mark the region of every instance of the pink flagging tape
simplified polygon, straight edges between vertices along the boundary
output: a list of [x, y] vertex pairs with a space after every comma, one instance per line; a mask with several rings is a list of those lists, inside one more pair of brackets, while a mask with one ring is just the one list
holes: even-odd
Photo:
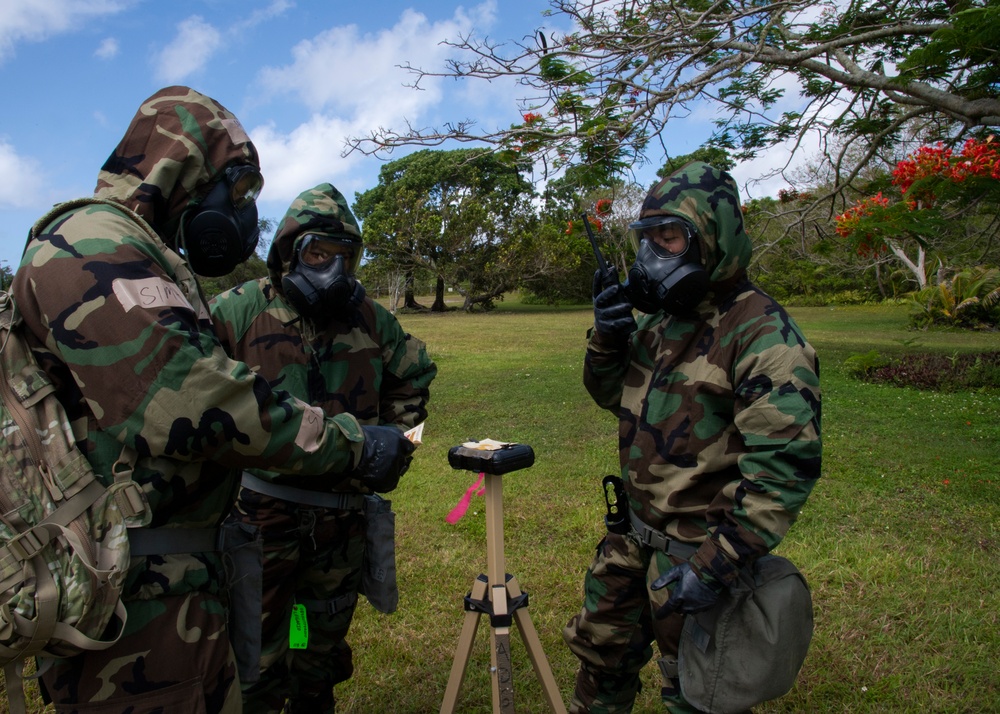
[[483, 483], [485, 473], [480, 473], [475, 483], [467, 489], [465, 493], [453, 509], [446, 517], [446, 521], [450, 524], [455, 524], [464, 516], [469, 506], [474, 495], [482, 495], [486, 492]]

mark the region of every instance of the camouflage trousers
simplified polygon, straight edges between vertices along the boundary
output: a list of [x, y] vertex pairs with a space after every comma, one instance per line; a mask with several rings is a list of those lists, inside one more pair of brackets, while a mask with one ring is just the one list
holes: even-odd
[[660, 654], [659, 665], [663, 679], [661, 698], [667, 711], [679, 714], [697, 711], [682, 698], [676, 671], [677, 654], [684, 617], [675, 614], [658, 620], [651, 615], [669, 598], [668, 588], [653, 592], [648, 587], [659, 575], [682, 560], [648, 547], [642, 547], [628, 537], [610, 533], [598, 545], [595, 557], [585, 576], [583, 608], [564, 628], [563, 636], [570, 649], [580, 660], [570, 713], [618, 714], [631, 712], [636, 696], [641, 688], [640, 671], [653, 657], [652, 642], [656, 642]]
[[[243, 686], [244, 713], [249, 714], [278, 713], [287, 705], [287, 711], [329, 714], [334, 711], [334, 685], [350, 678], [353, 673], [352, 651], [345, 639], [355, 610], [361, 578], [365, 544], [366, 524], [363, 511], [318, 508], [274, 498], [243, 488], [231, 516], [260, 528], [264, 550], [262, 603], [260, 681]], [[290, 649], [288, 633], [294, 605], [307, 607], [308, 645], [303, 649]]]
[[46, 701], [52, 701], [56, 714], [161, 714], [166, 711], [187, 714], [240, 714], [241, 702], [235, 663], [226, 628], [226, 610], [217, 596], [201, 592], [191, 592], [186, 594], [155, 599], [126, 602], [127, 628], [120, 640], [107, 650], [84, 654], [68, 660], [58, 660], [42, 676], [41, 683]]

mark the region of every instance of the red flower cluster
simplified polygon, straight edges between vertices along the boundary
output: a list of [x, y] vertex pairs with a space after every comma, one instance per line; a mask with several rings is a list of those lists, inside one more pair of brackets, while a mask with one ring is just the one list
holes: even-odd
[[780, 189], [778, 193], [778, 201], [783, 204], [797, 200], [799, 193], [794, 187], [789, 189]]
[[541, 114], [530, 112], [526, 112], [528, 113], [523, 114], [523, 119], [526, 124], [530, 125], [539, 121], [543, 118]]
[[[880, 192], [874, 196], [861, 200], [842, 214], [835, 217], [834, 222], [837, 234], [847, 239], [856, 233], [863, 218], [872, 215], [878, 207], [886, 207], [889, 203], [889, 199]], [[863, 236], [858, 243], [857, 250], [859, 255], [865, 256], [878, 254], [885, 250], [885, 244], [874, 240], [872, 235], [868, 233]]]
[[901, 188], [904, 194], [914, 182], [927, 177], [938, 176], [957, 183], [965, 180], [970, 177], [988, 177], [1000, 180], [1000, 163], [992, 134], [984, 141], [970, 139], [966, 141], [959, 155], [954, 156], [952, 150], [944, 147], [940, 142], [934, 147], [922, 147], [910, 155], [908, 159], [899, 162], [893, 173], [893, 183]]
[[[932, 189], [942, 181], [958, 184], [972, 177], [1000, 180], [1000, 157], [992, 135], [983, 140], [968, 139], [957, 154], [939, 142], [934, 146], [921, 147], [899, 163], [893, 173], [893, 184], [899, 187], [903, 194], [910, 193], [906, 198], [906, 207], [912, 210], [932, 207], [937, 197]], [[847, 238], [854, 236], [861, 227], [862, 219], [872, 214], [874, 207], [888, 205], [889, 200], [880, 194], [863, 200], [834, 219], [836, 233]], [[885, 249], [885, 244], [877, 240], [869, 233], [861, 237], [858, 244], [858, 254], [867, 255], [878, 253]], [[921, 185], [919, 190], [910, 191], [916, 183], [925, 179], [936, 179], [941, 180]], [[787, 196], [779, 195], [779, 200], [787, 200]]]
[[979, 142], [974, 139], [968, 140], [963, 147], [961, 155], [957, 162], [952, 166], [950, 178], [954, 181], [960, 182], [971, 176], [980, 177], [989, 177], [995, 179], [1000, 179], [1000, 162], [995, 144], [992, 143], [994, 137], [990, 135], [985, 142]]
[[904, 194], [915, 181], [932, 176], [940, 175], [950, 169], [950, 161], [952, 150], [944, 147], [940, 142], [934, 147], [922, 146], [907, 159], [899, 162], [893, 173], [893, 184], [899, 186]]
[[606, 216], [611, 212], [612, 204], [612, 200], [607, 198], [602, 198], [597, 201], [595, 205], [595, 212], [600, 216]]
[[[603, 223], [600, 219], [595, 217], [587, 216], [588, 222], [599, 232], [603, 227]], [[574, 222], [571, 220], [567, 222], [567, 229], [565, 230], [565, 234], [568, 235], [572, 234]]]

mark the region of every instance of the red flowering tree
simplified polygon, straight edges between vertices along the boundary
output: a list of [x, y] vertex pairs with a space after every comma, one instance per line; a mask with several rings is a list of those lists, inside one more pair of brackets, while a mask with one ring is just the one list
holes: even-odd
[[[585, 213], [603, 256], [608, 264], [615, 267], [623, 278], [634, 259], [634, 252], [627, 238], [627, 225], [637, 218], [640, 205], [645, 191], [644, 187], [619, 185], [613, 188], [593, 192], [578, 203], [575, 210]], [[597, 267], [582, 218], [581, 213], [574, 213], [572, 218], [567, 220], [564, 231], [565, 236], [581, 240], [586, 247], [586, 265], [592, 270]]]
[[[922, 147], [898, 163], [892, 174], [892, 186], [899, 190], [898, 198], [890, 198], [880, 193], [860, 200], [834, 219], [836, 232], [847, 240], [858, 255], [869, 256], [891, 253], [910, 270], [920, 290], [927, 286], [928, 252], [934, 244], [931, 237], [943, 234], [984, 205], [1000, 206], [1000, 154], [992, 134], [984, 140], [969, 139], [958, 152], [940, 144]], [[936, 262], [941, 265], [944, 259], [938, 254]]]

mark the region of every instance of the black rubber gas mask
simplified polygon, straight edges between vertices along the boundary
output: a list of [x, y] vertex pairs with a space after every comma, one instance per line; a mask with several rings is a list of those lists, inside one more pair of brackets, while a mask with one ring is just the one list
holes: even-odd
[[654, 216], [629, 224], [629, 233], [637, 249], [635, 262], [629, 271], [625, 287], [627, 296], [633, 307], [648, 314], [663, 310], [669, 314], [682, 317], [690, 315], [706, 294], [709, 284], [709, 276], [702, 266], [697, 232], [689, 221], [675, 216]]
[[291, 268], [281, 281], [283, 291], [290, 304], [304, 317], [321, 325], [333, 319], [343, 318], [363, 302], [366, 293], [361, 283], [355, 279], [354, 273], [361, 256], [362, 245], [359, 241], [336, 238], [318, 234], [308, 234], [303, 237], [294, 257]]
[[182, 248], [194, 272], [205, 277], [219, 277], [231, 272], [254, 253], [259, 239], [258, 215], [256, 201], [263, 186], [262, 176], [256, 168], [246, 165], [228, 167], [222, 179], [218, 181], [201, 203], [192, 208], [185, 222], [182, 240]]

